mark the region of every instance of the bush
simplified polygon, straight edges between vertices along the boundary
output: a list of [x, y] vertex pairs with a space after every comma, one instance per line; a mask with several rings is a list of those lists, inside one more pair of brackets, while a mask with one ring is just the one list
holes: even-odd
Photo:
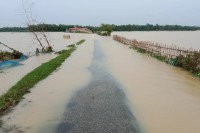
[[200, 53], [196, 52], [192, 55], [189, 55], [185, 57], [181, 55], [176, 57], [175, 59], [172, 59], [174, 63], [172, 64], [175, 66], [181, 67], [193, 73], [193, 74], [197, 74], [195, 73], [199, 74], [200, 72]]
[[146, 50], [141, 48], [139, 48], [138, 47], [137, 52], [143, 53], [146, 53]]

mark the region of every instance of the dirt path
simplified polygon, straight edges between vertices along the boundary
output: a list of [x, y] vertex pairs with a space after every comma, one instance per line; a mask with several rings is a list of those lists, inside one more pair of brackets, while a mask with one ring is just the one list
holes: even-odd
[[134, 117], [132, 113], [129, 109], [126, 103], [126, 97], [121, 87], [115, 80], [107, 71], [105, 68], [104, 58], [105, 58], [101, 50], [99, 41], [95, 39], [94, 44], [94, 56], [91, 65], [89, 69], [92, 74], [92, 79], [88, 85], [76, 93], [71, 99], [65, 111], [63, 121], [58, 125], [57, 133], [80, 133], [78, 132], [87, 133], [106, 133], [110, 132], [115, 133], [139, 133], [139, 131]]

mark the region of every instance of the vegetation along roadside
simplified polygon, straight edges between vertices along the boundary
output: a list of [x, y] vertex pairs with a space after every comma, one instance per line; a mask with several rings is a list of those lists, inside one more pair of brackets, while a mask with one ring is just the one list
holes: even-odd
[[180, 55], [174, 58], [169, 59], [164, 56], [147, 51], [144, 49], [140, 48], [136, 48], [130, 47], [137, 50], [137, 52], [142, 53], [144, 53], [150, 56], [159, 60], [159, 61], [166, 62], [168, 64], [178, 67], [182, 68], [190, 72], [191, 74], [200, 79], [200, 53], [196, 52], [195, 51], [193, 55], [188, 55], [186, 56]]
[[[72, 54], [72, 52], [76, 50], [76, 46], [74, 44], [74, 46], [69, 48], [68, 50], [62, 50], [62, 52], [58, 56], [51, 60], [43, 64], [35, 69], [31, 72], [26, 75], [20, 80], [12, 87], [10, 88], [8, 92], [1, 96], [0, 97], [0, 115], [2, 115], [9, 111], [10, 109], [18, 104], [25, 94], [30, 92], [30, 89], [34, 87], [38, 82], [46, 78], [47, 77], [59, 67], [60, 67], [65, 60], [66, 59]], [[79, 45], [83, 43], [86, 40], [81, 40], [81, 41], [76, 44]]]
[[113, 39], [126, 45], [130, 45], [130, 48], [137, 50], [137, 52], [143, 53], [148, 55], [159, 60], [167, 63], [174, 66], [183, 68], [193, 74], [194, 76], [199, 78], [200, 80], [200, 51], [196, 50], [188, 49], [182, 49], [178, 47], [172, 46], [173, 47], [168, 46], [160, 45], [148, 42], [133, 40], [132, 40], [122, 37], [114, 35], [113, 38]]

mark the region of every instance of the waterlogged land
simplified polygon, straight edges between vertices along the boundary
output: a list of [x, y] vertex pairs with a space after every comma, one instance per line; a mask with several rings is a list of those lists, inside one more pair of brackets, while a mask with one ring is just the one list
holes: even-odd
[[[73, 43], [86, 38], [86, 42], [82, 45], [71, 55], [69, 59], [65, 61], [59, 69], [34, 87], [29, 94], [25, 95], [25, 99], [16, 106], [12, 112], [2, 117], [4, 124], [1, 128], [0, 132], [7, 132], [14, 133], [18, 132], [41, 133], [45, 133], [96, 132], [110, 132], [151, 133], [199, 133], [200, 129], [199, 125], [200, 121], [200, 81], [184, 70], [174, 67], [136, 52], [117, 42], [113, 41], [111, 37], [102, 37], [95, 35], [90, 35], [76, 34], [72, 36], [72, 42], [64, 40], [54, 44], [65, 46], [69, 43]], [[181, 40], [180, 37], [183, 34], [199, 34], [199, 32], [189, 32], [183, 33], [179, 36], [177, 32], [171, 34], [176, 34], [178, 39], [172, 43], [179, 45], [183, 43], [176, 43]], [[144, 37], [140, 38], [135, 37], [137, 32], [132, 34], [124, 33], [116, 33], [126, 36], [133, 37], [139, 40], [149, 40]], [[63, 39], [61, 34], [52, 33], [53, 38]], [[150, 32], [146, 32], [142, 35], [149, 36], [155, 36]], [[194, 44], [196, 47], [196, 43], [191, 43], [190, 47]], [[17, 74], [17, 70], [12, 72]], [[60, 46], [56, 46], [58, 50]]]
[[132, 133], [139, 133], [139, 129], [135, 118], [127, 105], [127, 100], [122, 88], [116, 81], [107, 71], [105, 67], [105, 57], [100, 46], [99, 40], [94, 39], [94, 52], [92, 62], [89, 68], [92, 75], [92, 78], [89, 84], [87, 85], [79, 91], [72, 97], [67, 106], [61, 122], [58, 126], [56, 133], [76, 133], [80, 132], [85, 133], [104, 133], [108, 132], [119, 133], [127, 132]]
[[[31, 57], [27, 60], [20, 62], [22, 65], [19, 67], [15, 67], [8, 69], [4, 69], [0, 76], [1, 82], [4, 83], [0, 85], [0, 95], [4, 94], [10, 88], [15, 84], [24, 76], [28, 73], [42, 64], [57, 56], [54, 54], [44, 54], [46, 55], [35, 56]], [[36, 48], [40, 48], [40, 47], [37, 42], [33, 39], [33, 37], [31, 33], [17, 33], [13, 32], [13, 33], [8, 32], [6, 33], [0, 33], [0, 40], [5, 43], [14, 48], [26, 54], [32, 53], [31, 54], [31, 55], [35, 53]], [[57, 51], [64, 49], [69, 45], [79, 41], [87, 36], [87, 35], [82, 34], [78, 34], [75, 36], [71, 35], [71, 39], [63, 39], [63, 35], [67, 35], [64, 33], [47, 33], [48, 37], [50, 38], [50, 42], [53, 47], [54, 50]], [[7, 50], [9, 49], [5, 49], [5, 47], [0, 46], [0, 49], [4, 49]]]
[[139, 32], [116, 32], [112, 34], [117, 35], [125, 37], [129, 39], [136, 39], [139, 41], [148, 41], [160, 43], [170, 45], [176, 45], [180, 47], [183, 47], [188, 49], [191, 48], [200, 50], [200, 40], [199, 35], [200, 37], [200, 31], [184, 31], [186, 32], [180, 31], [173, 31], [175, 32], [167, 31], [159, 31], [143, 32], [137, 31]]
[[61, 120], [65, 106], [66, 106], [67, 102], [76, 90], [82, 86], [88, 83], [90, 78], [90, 74], [87, 70], [87, 66], [88, 68], [92, 57], [92, 45], [88, 47], [88, 43], [91, 44], [91, 42], [88, 38], [84, 45], [80, 45], [78, 49], [63, 63], [60, 69], [55, 72], [50, 76], [43, 81], [38, 84], [33, 88], [32, 87], [31, 93], [26, 95], [24, 100], [9, 114], [3, 118], [5, 123], [2, 128], [2, 132], [7, 132], [21, 131], [34, 133], [37, 132], [41, 133], [48, 132], [50, 133], [54, 131], [57, 125]]

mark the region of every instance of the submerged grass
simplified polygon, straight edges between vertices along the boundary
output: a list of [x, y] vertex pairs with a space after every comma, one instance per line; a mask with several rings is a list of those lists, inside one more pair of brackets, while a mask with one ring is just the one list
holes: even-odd
[[145, 50], [146, 49], [140, 48], [130, 47], [130, 48], [135, 50], [140, 53], [146, 54], [160, 61], [165, 62], [167, 63], [168, 61], [169, 60], [165, 57], [158, 54], [153, 53]]
[[142, 53], [146, 53], [146, 50], [141, 48], [137, 48], [137, 52]]
[[8, 111], [9, 111], [9, 109], [19, 103], [20, 101], [26, 93], [29, 93], [31, 88], [35, 86], [38, 82], [46, 78], [47, 77], [62, 64], [65, 60], [65, 59], [69, 57], [73, 51], [77, 48], [73, 47], [68, 50], [63, 50], [63, 52], [59, 55], [53, 59], [43, 64], [29, 73], [25, 76], [12, 87], [10, 88], [8, 92], [1, 96], [0, 97], [0, 115], [2, 115]]
[[77, 47], [75, 46], [80, 45], [85, 42], [85, 39], [83, 39], [78, 42], [74, 44], [69, 45], [66, 47], [70, 48]]
[[85, 42], [84, 38], [83, 40], [80, 40], [80, 41], [76, 43], [76, 45], [80, 45]]
[[196, 53], [192, 56], [189, 55], [185, 57], [181, 56], [183, 55], [178, 56], [175, 58], [168, 59], [168, 58], [159, 54], [156, 54], [152, 52], [146, 51], [146, 50], [142, 48], [130, 47], [130, 48], [135, 50], [140, 53], [146, 54], [160, 61], [165, 62], [170, 65], [182, 68], [188, 71], [194, 76], [200, 79], [200, 65], [198, 65], [200, 62], [200, 53]]
[[70, 48], [76, 47], [75, 46], [75, 44], [71, 44], [71, 45], [66, 46]]

